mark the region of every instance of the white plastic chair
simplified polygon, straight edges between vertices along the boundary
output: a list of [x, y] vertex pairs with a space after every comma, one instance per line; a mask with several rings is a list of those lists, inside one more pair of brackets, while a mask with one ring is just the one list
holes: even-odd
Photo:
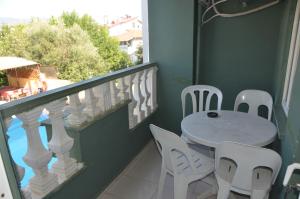
[[214, 165], [213, 160], [189, 148], [187, 144], [178, 136], [171, 132], [160, 128], [152, 124], [151, 123], [150, 128], [162, 157], [162, 164], [158, 190], [157, 199], [162, 199], [162, 193], [165, 181], [166, 175], [168, 173], [174, 176], [174, 199], [185, 199], [187, 195], [188, 184], [194, 181], [202, 179], [206, 177], [214, 171]]
[[258, 110], [259, 106], [264, 105], [268, 108], [268, 115], [267, 119], [270, 120], [271, 118], [272, 112], [273, 100], [271, 96], [268, 92], [260, 90], [243, 90], [237, 95], [234, 106], [234, 111], [238, 111], [238, 108], [240, 104], [245, 103], [249, 105], [249, 108], [248, 113], [255, 115], [258, 115]]
[[[222, 101], [223, 99], [223, 95], [221, 91], [217, 88], [212, 86], [206, 85], [193, 85], [185, 88], [183, 90], [181, 94], [182, 107], [183, 115], [183, 119], [186, 115], [186, 110], [185, 112], [186, 104], [186, 98], [188, 94], [191, 96], [192, 101], [193, 113], [203, 111], [209, 111], [211, 106], [211, 100], [214, 95], [218, 96], [217, 97], [217, 111], [221, 110]], [[183, 134], [182, 134], [181, 138], [185, 140], [186, 143], [199, 145], [198, 146], [198, 152], [202, 153], [204, 155], [209, 156], [214, 159], [214, 154], [213, 149], [210, 148], [206, 146], [195, 143], [189, 139]], [[197, 95], [198, 93], [198, 97], [197, 99]], [[207, 95], [204, 94], [207, 93]], [[206, 100], [205, 98], [206, 95]]]
[[[209, 111], [210, 109], [210, 105], [211, 99], [213, 95], [216, 95], [218, 100], [217, 106], [217, 110], [221, 110], [221, 108], [223, 97], [222, 92], [217, 88], [212, 86], [206, 85], [193, 85], [185, 88], [183, 90], [181, 94], [183, 116], [183, 119], [186, 115], [185, 114], [185, 110], [186, 102], [185, 104], [187, 94], [190, 94], [192, 99], [193, 111], [193, 113], [201, 111]], [[199, 98], [197, 103], [197, 97], [195, 92], [199, 92]], [[205, 95], [204, 95], [206, 91], [208, 94], [206, 98], [206, 100], [204, 100]], [[197, 105], [198, 103], [198, 107], [197, 109]]]
[[257, 147], [230, 142], [224, 142], [217, 147], [216, 152], [215, 166], [216, 172], [215, 172], [219, 188], [217, 199], [227, 199], [231, 191], [232, 191], [251, 196], [251, 199], [268, 199], [268, 195], [272, 185], [275, 181], [281, 166], [282, 162], [280, 155], [273, 150]]

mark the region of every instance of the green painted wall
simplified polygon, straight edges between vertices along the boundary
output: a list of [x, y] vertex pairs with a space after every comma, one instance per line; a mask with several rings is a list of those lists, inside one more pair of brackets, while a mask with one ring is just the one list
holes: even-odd
[[86, 128], [78, 132], [73, 132], [80, 140], [81, 159], [85, 164], [86, 168], [81, 172], [68, 181], [62, 187], [55, 192], [51, 193], [47, 198], [64, 199], [83, 199], [96, 198], [106, 187], [128, 164], [150, 139], [151, 135], [149, 128], [149, 124], [153, 116], [151, 116], [133, 130], [129, 130], [128, 123], [128, 106], [126, 105], [106, 117], [94, 122]]
[[215, 86], [221, 89], [224, 95], [223, 106], [224, 109], [232, 109], [236, 95], [242, 90], [247, 89], [262, 89], [272, 93], [273, 77], [276, 60], [279, 32], [284, 3], [283, 3], [256, 13], [244, 16], [232, 18], [228, 18], [218, 17], [201, 27], [201, 46], [199, 72], [199, 84], [207, 84]]
[[159, 67], [158, 76], [158, 102], [159, 106], [157, 122], [161, 127], [178, 132], [180, 131], [180, 123], [182, 118], [181, 103], [180, 95], [183, 88], [192, 84], [193, 72], [193, 49], [194, 45], [193, 41], [194, 33], [194, 0], [148, 0], [149, 20], [149, 43], [150, 61], [158, 63]]
[[[299, 147], [300, 131], [299, 115], [300, 105], [300, 72], [299, 68], [300, 62], [298, 65], [298, 69], [296, 72], [290, 105], [290, 111], [287, 117], [282, 109], [281, 104], [284, 83], [286, 70], [286, 66], [288, 57], [290, 41], [295, 10], [297, 0], [287, 0], [284, 4], [284, 12], [283, 19], [281, 25], [281, 30], [280, 34], [279, 43], [278, 54], [276, 62], [276, 68], [274, 78], [273, 87], [275, 99], [275, 109], [276, 117], [280, 131], [281, 142], [278, 147], [278, 151], [280, 152], [283, 159], [283, 166], [280, 172], [276, 192], [274, 192], [274, 197], [278, 197], [283, 198], [284, 190], [281, 184], [286, 170], [286, 167], [290, 164], [294, 162], [300, 162], [300, 145]], [[292, 179], [291, 183], [298, 182], [300, 181], [300, 175], [294, 175]], [[292, 199], [297, 198], [297, 195], [291, 193], [288, 198]]]

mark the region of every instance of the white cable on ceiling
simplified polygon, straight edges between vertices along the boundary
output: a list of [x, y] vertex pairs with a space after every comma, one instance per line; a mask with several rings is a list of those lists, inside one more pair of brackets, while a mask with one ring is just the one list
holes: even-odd
[[216, 14], [212, 16], [206, 20], [203, 19], [205, 19], [205, 15], [216, 5], [227, 1], [228, 0], [222, 0], [220, 1], [219, 1], [213, 5], [209, 6], [203, 13], [202, 16], [202, 24], [204, 24], [210, 21], [214, 18], [220, 15]]
[[[202, 24], [203, 26], [206, 22], [207, 23], [217, 16], [230, 18], [231, 17], [236, 17], [250, 14], [267, 8], [277, 4], [281, 1], [280, 0], [276, 0], [267, 4], [261, 6], [250, 10], [238, 13], [230, 14], [222, 13], [217, 9], [216, 5], [220, 4], [225, 2], [229, 0], [223, 0], [216, 2], [214, 1], [216, 0], [211, 0], [211, 5], [203, 12], [202, 19]], [[205, 16], [208, 12], [208, 11], [212, 9], [212, 7], [216, 14], [209, 18], [210, 19], [204, 20]]]

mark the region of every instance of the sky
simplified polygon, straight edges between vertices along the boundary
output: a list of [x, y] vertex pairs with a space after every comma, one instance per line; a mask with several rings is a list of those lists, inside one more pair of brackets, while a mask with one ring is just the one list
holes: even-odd
[[92, 16], [92, 17], [100, 23], [104, 23], [104, 17], [108, 16], [110, 20], [123, 16], [126, 14], [133, 16], [137, 16], [141, 17], [141, 0], [0, 0], [0, 17], [4, 17], [22, 19], [29, 19], [33, 17], [46, 18], [53, 16], [60, 16], [64, 10], [69, 12], [76, 11], [79, 15], [88, 14]]

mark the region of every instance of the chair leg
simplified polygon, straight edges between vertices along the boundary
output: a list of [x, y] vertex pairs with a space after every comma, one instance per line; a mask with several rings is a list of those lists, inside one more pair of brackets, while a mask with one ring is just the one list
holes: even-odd
[[205, 199], [213, 195], [216, 195], [218, 191], [217, 182], [217, 181], [214, 176], [215, 175], [211, 174], [201, 180], [203, 182], [211, 186], [211, 187], [199, 195], [198, 194], [197, 199]]
[[215, 159], [215, 151], [211, 148], [209, 148], [209, 154], [210, 158]]
[[188, 186], [188, 182], [184, 179], [179, 177], [174, 176], [174, 199], [186, 199], [187, 197]]
[[219, 188], [218, 192], [217, 199], [228, 199], [230, 192], [231, 185], [225, 181], [221, 180], [219, 182]]
[[211, 174], [206, 177], [202, 179], [202, 181], [211, 186], [211, 193], [213, 194], [217, 194], [218, 189], [217, 184], [218, 184], [216, 178], [215, 179], [214, 174]]
[[165, 169], [163, 168], [162, 167], [159, 181], [157, 196], [157, 199], [162, 199], [162, 195], [164, 187], [166, 177], [167, 173]]

